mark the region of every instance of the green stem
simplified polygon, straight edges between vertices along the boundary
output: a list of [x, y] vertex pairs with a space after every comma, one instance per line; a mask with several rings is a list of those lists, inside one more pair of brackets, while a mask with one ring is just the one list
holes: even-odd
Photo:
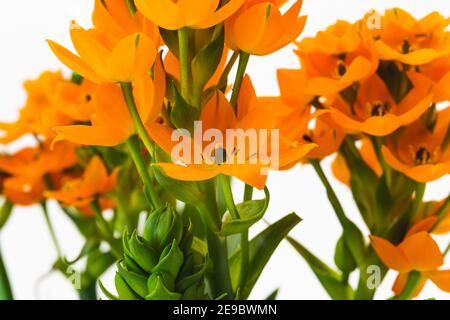
[[121, 83], [122, 92], [124, 97], [135, 127], [137, 133], [143, 142], [147, 150], [151, 154], [153, 154], [153, 144], [151, 139], [139, 114], [134, 98], [132, 91], [132, 83]]
[[310, 162], [315, 170], [321, 181], [326, 189], [328, 198], [336, 214], [338, 219], [342, 225], [346, 224], [348, 218], [346, 216], [342, 206], [334, 190], [328, 180], [321, 166], [319, 161], [315, 159], [311, 159]]
[[41, 204], [42, 210], [48, 229], [53, 243], [59, 259], [63, 258], [62, 257], [62, 251], [59, 244], [56, 234], [55, 229], [54, 231], [53, 225], [49, 216], [49, 215], [46, 202], [42, 202]]
[[178, 30], [179, 51], [180, 71], [180, 77], [181, 93], [183, 97], [186, 101], [190, 101], [190, 71], [189, 62], [190, 64], [189, 57], [189, 28], [183, 28]]
[[211, 294], [213, 298], [217, 298], [221, 296], [225, 293], [227, 294], [226, 299], [234, 299], [234, 297], [229, 270], [228, 259], [228, 251], [226, 239], [220, 236], [219, 235], [220, 226], [217, 226], [213, 217], [217, 215], [217, 208], [211, 205], [209, 207], [204, 204], [199, 204], [197, 208], [204, 223], [206, 228], [207, 234], [206, 238], [208, 246], [209, 257], [212, 264], [211, 272], [208, 272], [206, 276]]
[[413, 202], [412, 210], [411, 214], [411, 218], [414, 218], [421, 204], [422, 203], [426, 188], [426, 184], [424, 183], [417, 183], [416, 185], [415, 194], [415, 198]]
[[219, 178], [220, 183], [222, 187], [222, 191], [224, 192], [224, 196], [225, 202], [229, 211], [231, 215], [234, 220], [239, 220], [240, 218], [239, 213], [235, 205], [234, 201], [231, 187], [230, 183], [230, 179], [229, 177], [224, 175], [220, 175]]
[[[241, 253], [239, 281], [239, 288], [243, 289], [245, 287], [249, 264], [249, 249], [248, 234], [248, 230], [241, 232], [240, 237]], [[234, 221], [235, 220], [239, 220], [240, 216], [235, 204], [234, 201], [229, 177], [222, 174], [219, 178], [222, 188], [226, 205]]]
[[449, 209], [450, 209], [450, 195], [449, 195], [436, 213], [437, 218], [438, 218], [435, 224], [432, 228], [431, 230], [434, 230], [437, 226], [447, 214]]
[[421, 276], [420, 272], [416, 271], [413, 271], [409, 273], [407, 282], [404, 289], [402, 293], [394, 298], [396, 300], [409, 300], [413, 298], [415, 292], [418, 285], [420, 284]]
[[383, 138], [379, 137], [371, 137], [372, 144], [376, 154], [378, 160], [383, 170], [384, 176], [386, 180], [387, 186], [391, 186], [392, 179], [391, 176], [391, 172], [390, 168], [386, 162], [383, 155], [381, 150], [383, 143]]
[[231, 104], [235, 110], [236, 112], [236, 106], [238, 98], [242, 83], [245, 73], [249, 60], [250, 56], [249, 54], [244, 52], [240, 52], [240, 56], [239, 61], [238, 68], [235, 81], [233, 86], [233, 90], [232, 95], [230, 101]]
[[443, 252], [443, 256], [445, 257], [448, 253], [450, 250], [450, 243], [449, 243], [446, 248]]
[[234, 51], [230, 59], [224, 69], [220, 78], [218, 82], [219, 87], [224, 87], [225, 89], [229, 75], [233, 67], [239, 56], [239, 52], [238, 51]]
[[152, 185], [152, 182], [148, 171], [146, 167], [145, 162], [141, 153], [139, 142], [137, 136], [132, 136], [128, 139], [127, 144], [128, 148], [135, 164], [138, 172], [143, 182], [146, 194], [150, 199], [149, 199], [154, 209], [160, 208], [162, 205], [160, 200]]
[[[96, 201], [91, 202], [90, 207], [94, 211], [97, 224], [100, 232], [104, 239], [109, 245], [111, 249], [111, 253], [118, 259], [122, 259], [122, 253], [120, 248], [119, 250], [119, 245], [118, 241], [114, 237], [114, 233], [109, 223], [104, 218], [102, 213], [102, 209], [97, 199]], [[94, 282], [94, 288], [95, 286], [95, 280]]]
[[14, 300], [14, 299], [9, 279], [7, 271], [2, 257], [1, 248], [0, 249], [0, 300]]
[[96, 281], [94, 280], [85, 288], [80, 289], [78, 294], [79, 294], [80, 301], [81, 300], [93, 300], [91, 301], [97, 300]]

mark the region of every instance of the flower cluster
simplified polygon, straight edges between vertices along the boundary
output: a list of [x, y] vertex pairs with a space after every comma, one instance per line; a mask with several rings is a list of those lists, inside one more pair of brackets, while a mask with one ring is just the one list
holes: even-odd
[[[59, 255], [54, 267], [67, 275], [67, 268], [87, 256], [80, 297], [95, 298], [92, 288], [107, 267], [116, 262], [115, 286], [119, 295], [112, 294], [99, 282], [104, 294], [110, 299], [247, 299], [278, 244], [286, 238], [306, 260], [330, 296], [337, 299], [372, 299], [377, 287], [367, 286], [367, 266], [378, 265], [383, 278], [388, 268], [400, 272], [393, 289], [397, 298], [413, 298], [428, 278], [445, 291], [450, 291], [449, 273], [440, 269], [444, 256], [429, 233], [449, 232], [450, 197], [438, 202], [423, 202], [425, 184], [450, 174], [450, 33], [445, 30], [450, 21], [435, 12], [419, 20], [400, 9], [388, 10], [380, 19], [379, 29], [367, 22], [373, 13], [354, 23], [340, 21], [314, 37], [296, 42], [308, 19], [299, 15], [303, 1], [267, 0], [203, 0], [193, 5], [189, 0], [95, 0], [91, 29], [85, 29], [73, 21], [69, 29], [75, 53], [50, 40], [48, 44], [56, 57], [73, 72], [69, 80], [60, 73], [44, 72], [37, 80], [25, 82], [28, 98], [17, 122], [0, 124], [1, 142], [6, 145], [30, 135], [34, 143], [27, 148], [0, 156], [1, 189], [6, 201], [0, 216], [1, 228], [14, 205], [42, 204]], [[266, 227], [263, 231], [250, 240], [249, 229], [264, 217], [271, 199], [266, 178], [273, 170], [287, 170], [298, 164], [312, 165], [322, 182], [343, 230], [335, 251], [336, 272], [287, 234], [301, 221], [295, 212]], [[302, 68], [278, 70], [280, 96], [258, 97], [246, 68], [252, 56], [270, 55], [294, 42]], [[61, 252], [47, 213], [46, 200], [56, 201], [87, 241], [76, 259], [68, 260]], [[348, 185], [370, 234], [370, 245], [356, 224], [348, 218], [322, 168], [322, 159], [335, 154], [332, 170], [337, 179]], [[236, 203], [231, 184], [234, 179], [246, 186], [242, 203]], [[348, 283], [349, 274], [358, 269], [361, 277], [357, 289]], [[253, 189], [264, 190], [264, 199], [253, 199]], [[138, 232], [141, 213], [147, 216], [143, 232]], [[235, 79], [229, 76], [237, 63]]]

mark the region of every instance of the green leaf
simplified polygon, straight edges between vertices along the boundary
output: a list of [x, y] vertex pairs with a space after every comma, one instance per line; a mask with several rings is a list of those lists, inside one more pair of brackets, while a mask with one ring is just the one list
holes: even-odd
[[278, 288], [272, 292], [265, 300], [267, 301], [271, 301], [276, 300], [277, 297], [279, 292], [279, 288]]
[[[291, 213], [268, 227], [249, 242], [249, 248], [250, 253], [249, 258], [249, 270], [245, 287], [240, 289], [240, 297], [243, 299], [249, 298], [248, 297], [261, 274], [274, 252], [280, 243], [287, 235], [301, 220], [295, 213]], [[234, 289], [237, 289], [240, 266], [240, 260], [241, 258], [240, 249], [229, 258], [230, 272]]]
[[190, 130], [188, 131], [193, 132], [194, 126], [194, 122], [198, 120], [200, 115], [200, 110], [188, 104], [184, 99], [179, 93], [177, 88], [174, 84], [173, 88], [174, 94], [174, 104], [172, 110], [171, 108], [170, 117], [171, 123], [177, 128]]
[[289, 237], [287, 239], [296, 251], [303, 257], [310, 267], [323, 287], [332, 299], [340, 300], [344, 300], [349, 298], [353, 296], [353, 291], [351, 287], [346, 283], [342, 282], [342, 277], [335, 271], [328, 266], [293, 238]]
[[221, 61], [223, 53], [224, 45], [224, 31], [218, 33], [218, 36], [214, 39], [194, 57], [191, 63], [192, 73], [194, 85], [198, 90], [202, 90], [206, 84], [210, 79], [212, 77]]
[[349, 273], [356, 269], [357, 265], [352, 254], [345, 241], [343, 236], [341, 236], [336, 245], [335, 253], [334, 257], [335, 263], [338, 268], [345, 273]]
[[119, 300], [119, 298], [120, 297], [116, 296], [107, 290], [105, 286], [103, 284], [101, 280], [98, 281], [100, 289], [106, 297], [110, 300]]
[[12, 212], [13, 208], [13, 202], [12, 204], [9, 200], [5, 200], [0, 210], [0, 228], [1, 230], [8, 220]]
[[222, 236], [227, 236], [240, 233], [247, 230], [262, 218], [267, 210], [270, 199], [270, 195], [267, 188], [265, 190], [266, 198], [261, 200], [253, 200], [244, 202], [237, 205], [236, 207], [240, 216], [240, 220], [233, 220], [230, 213], [227, 211], [223, 218], [223, 222], [221, 232], [220, 232]]

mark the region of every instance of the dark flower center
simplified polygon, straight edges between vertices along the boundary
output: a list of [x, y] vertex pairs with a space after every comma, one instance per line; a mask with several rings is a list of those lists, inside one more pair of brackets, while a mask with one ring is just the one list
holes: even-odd
[[421, 165], [427, 164], [431, 162], [431, 154], [428, 150], [428, 149], [424, 147], [420, 147], [415, 153], [415, 160], [416, 164]]
[[372, 105], [371, 116], [379, 116], [381, 117], [387, 114], [390, 108], [390, 106], [388, 102], [383, 103], [379, 102], [377, 102]]

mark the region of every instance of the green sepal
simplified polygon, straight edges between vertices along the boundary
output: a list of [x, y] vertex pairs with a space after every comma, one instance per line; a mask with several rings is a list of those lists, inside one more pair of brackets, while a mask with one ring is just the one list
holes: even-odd
[[217, 36], [194, 57], [191, 63], [191, 65], [193, 80], [194, 85], [197, 90], [202, 90], [206, 84], [214, 74], [217, 68], [221, 61], [223, 53], [224, 45], [224, 31], [221, 31]]
[[142, 299], [139, 295], [135, 293], [127, 283], [123, 277], [117, 272], [116, 271], [115, 280], [115, 286], [119, 296], [120, 301], [121, 300], [138, 300]]
[[267, 188], [264, 188], [265, 192], [266, 198], [261, 200], [253, 200], [244, 202], [236, 205], [237, 210], [241, 218], [237, 220], [232, 219], [231, 215], [228, 210], [224, 216], [221, 230], [220, 234], [223, 236], [227, 236], [240, 233], [249, 229], [253, 225], [259, 221], [264, 215], [267, 210], [270, 199], [270, 195]]
[[200, 112], [199, 109], [192, 106], [187, 102], [184, 99], [180, 94], [176, 86], [173, 86], [174, 98], [174, 103], [170, 113], [170, 118], [171, 122], [176, 128], [185, 129], [192, 133], [194, 129], [194, 122], [198, 120], [200, 116]]
[[161, 276], [156, 275], [152, 275], [149, 280], [151, 279], [151, 281], [149, 281], [149, 294], [144, 298], [147, 300], [180, 300], [182, 296], [180, 293], [171, 292], [170, 290], [165, 287], [164, 282]]
[[155, 267], [158, 262], [158, 255], [156, 251], [141, 241], [135, 231], [128, 242], [129, 244], [129, 249], [132, 255], [134, 260], [142, 269], [148, 273]]
[[175, 239], [172, 244], [169, 251], [165, 250], [162, 255], [158, 264], [153, 268], [152, 273], [167, 273], [175, 280], [183, 264], [184, 258], [183, 252], [179, 248]]
[[118, 262], [117, 265], [118, 268], [118, 272], [123, 279], [133, 291], [137, 293], [139, 296], [144, 297], [148, 294], [147, 285], [147, 278], [139, 274], [126, 269], [125, 268], [122, 262]]

